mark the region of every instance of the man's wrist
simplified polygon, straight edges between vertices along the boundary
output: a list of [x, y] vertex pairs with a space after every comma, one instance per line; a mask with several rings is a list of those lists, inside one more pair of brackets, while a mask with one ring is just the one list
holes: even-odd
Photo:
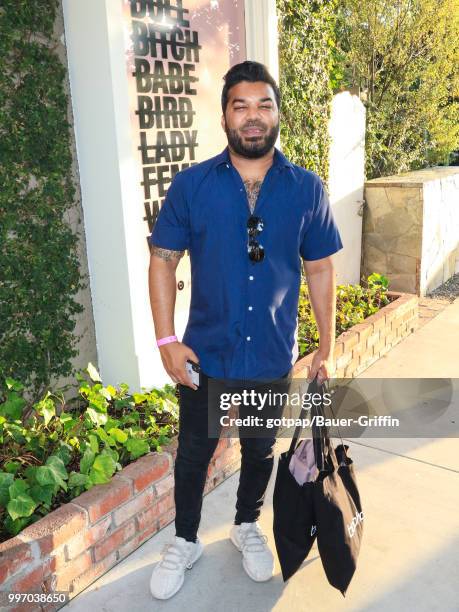
[[319, 346], [318, 351], [322, 358], [326, 360], [332, 359], [334, 350], [334, 345], [320, 346], [320, 343]]
[[174, 342], [178, 342], [177, 336], [175, 335], [168, 335], [170, 336], [165, 336], [158, 339], [156, 341], [158, 347]]

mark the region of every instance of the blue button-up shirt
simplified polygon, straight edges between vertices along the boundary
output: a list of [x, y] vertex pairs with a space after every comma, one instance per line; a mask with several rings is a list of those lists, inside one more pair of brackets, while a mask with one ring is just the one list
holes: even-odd
[[232, 163], [227, 146], [222, 153], [179, 172], [173, 178], [149, 240], [150, 244], [167, 249], [189, 251], [191, 268], [191, 298], [188, 322], [182, 340], [198, 355], [202, 371], [210, 377], [241, 380], [268, 380], [284, 376], [298, 359], [298, 306], [301, 277], [301, 259], [314, 260], [329, 256], [343, 247], [322, 181], [317, 174], [291, 163], [276, 147], [272, 164], [264, 178], [253, 214], [262, 218], [264, 227], [256, 239], [264, 248], [265, 255], [263, 261], [255, 263], [249, 259], [247, 221], [251, 214], [243, 180]]

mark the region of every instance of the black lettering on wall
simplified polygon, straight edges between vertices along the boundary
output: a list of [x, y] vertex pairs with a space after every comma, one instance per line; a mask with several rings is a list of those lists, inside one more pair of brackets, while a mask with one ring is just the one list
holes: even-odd
[[142, 165], [142, 179], [140, 183], [143, 188], [145, 215], [143, 219], [148, 225], [148, 236], [152, 231], [169, 186], [176, 173], [196, 163], [198, 142], [198, 132], [193, 127], [195, 114], [191, 97], [197, 95], [195, 71], [201, 49], [198, 32], [191, 29], [188, 17], [189, 11], [183, 7], [183, 0], [130, 0], [134, 62], [134, 76], [137, 93], [137, 106], [135, 112], [138, 118], [138, 148]]

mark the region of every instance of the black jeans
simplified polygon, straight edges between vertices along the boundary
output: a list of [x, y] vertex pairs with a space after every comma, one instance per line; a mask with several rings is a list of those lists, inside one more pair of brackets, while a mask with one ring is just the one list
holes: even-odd
[[[209, 437], [208, 422], [208, 387], [209, 377], [201, 371], [201, 384], [196, 391], [182, 384], [178, 384], [179, 398], [179, 429], [177, 455], [174, 468], [175, 484], [174, 496], [176, 511], [175, 523], [176, 535], [195, 543], [200, 522], [203, 496], [208, 466], [219, 441], [219, 437]], [[240, 434], [241, 458], [241, 466], [234, 524], [256, 521], [260, 514], [267, 486], [272, 472], [274, 461], [273, 448], [276, 441], [275, 432], [272, 437], [244, 437]], [[290, 380], [292, 368], [281, 379]]]

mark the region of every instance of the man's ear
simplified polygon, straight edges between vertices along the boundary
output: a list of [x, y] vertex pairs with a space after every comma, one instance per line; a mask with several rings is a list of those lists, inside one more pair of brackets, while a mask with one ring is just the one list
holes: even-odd
[[224, 114], [222, 114], [221, 119], [221, 126], [223, 130], [224, 132], [225, 130], [225, 126], [226, 124]]

